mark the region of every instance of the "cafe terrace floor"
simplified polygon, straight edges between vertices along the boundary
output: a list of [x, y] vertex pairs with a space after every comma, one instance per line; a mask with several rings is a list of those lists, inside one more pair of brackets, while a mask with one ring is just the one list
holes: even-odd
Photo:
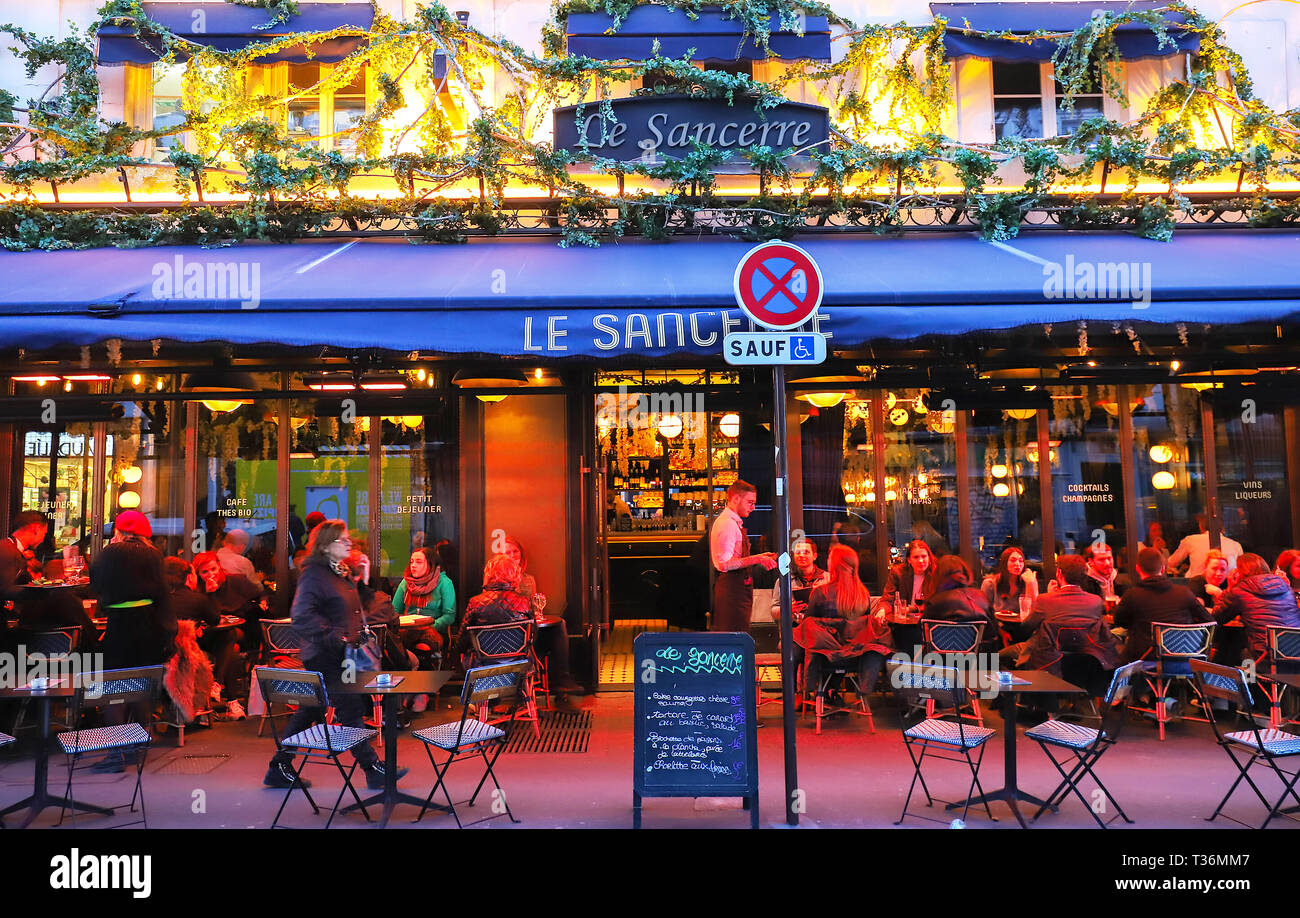
[[[627, 828], [631, 825], [632, 693], [611, 692], [584, 699], [592, 724], [585, 752], [507, 752], [496, 770], [521, 828]], [[177, 749], [174, 733], [157, 737], [145, 773], [149, 819], [153, 828], [268, 828], [283, 793], [260, 787], [273, 741], [257, 737], [257, 719], [186, 730], [186, 746]], [[865, 718], [841, 714], [824, 721], [822, 735], [815, 735], [811, 715], [797, 726], [800, 787], [806, 791], [807, 808], [801, 827], [890, 827], [898, 815], [913, 771], [900, 736], [898, 715], [891, 703], [876, 695], [876, 734], [869, 734]], [[1152, 722], [1128, 722], [1119, 745], [1104, 756], [1097, 770], [1139, 828], [1240, 828], [1227, 820], [1204, 821], [1236, 775], [1207, 724], [1180, 720], [1169, 727], [1167, 741], [1159, 742]], [[762, 825], [784, 828], [781, 705], [763, 705], [758, 739]], [[691, 799], [646, 799], [645, 828], [745, 828], [749, 819], [739, 809], [699, 811]], [[29, 739], [16, 751], [0, 751], [0, 808], [24, 797], [31, 790], [32, 756]], [[1020, 736], [1020, 787], [1041, 796], [1055, 786], [1055, 774], [1037, 746]], [[131, 785], [127, 775], [79, 775], [76, 796], [86, 802], [112, 804], [130, 799]], [[412, 769], [400, 784], [411, 793], [426, 794], [434, 778], [421, 744], [404, 731], [399, 736], [399, 761]], [[949, 800], [961, 797], [970, 781], [964, 765], [926, 761], [926, 775], [933, 793]], [[986, 725], [997, 729], [980, 773], [987, 789], [1002, 786], [1001, 722], [996, 714], [985, 713]], [[1037, 828], [1096, 828], [1080, 803], [1072, 797], [1057, 815], [1046, 814]], [[1265, 811], [1248, 789], [1238, 788], [1228, 813], [1256, 825]], [[326, 816], [315, 817], [297, 793], [284, 818], [293, 827], [322, 827]], [[467, 799], [479, 774], [468, 763], [452, 770], [451, 788], [456, 801]], [[340, 782], [328, 767], [314, 766], [306, 774], [324, 791], [316, 799], [332, 801]], [[970, 827], [1014, 828], [1008, 809], [994, 805], [995, 824], [973, 809], [967, 820]], [[455, 717], [444, 694], [441, 709], [416, 716], [416, 728]], [[78, 817], [79, 827], [108, 826], [131, 819], [122, 809], [115, 818]], [[399, 806], [389, 828], [411, 827], [418, 810]], [[431, 811], [419, 825], [426, 828], [455, 828], [450, 817]], [[61, 789], [66, 775], [58, 752], [51, 759], [51, 783]], [[364, 828], [367, 824], [358, 814], [335, 819], [334, 828]], [[489, 813], [484, 799], [472, 810], [461, 810], [467, 821]], [[52, 827], [59, 811], [47, 810], [34, 826]], [[943, 817], [942, 807], [928, 811], [921, 796], [912, 810]], [[195, 790], [202, 790], [207, 812], [194, 813]], [[1259, 779], [1264, 793], [1277, 796], [1276, 780]], [[909, 817], [907, 827], [938, 827], [942, 824]], [[1291, 829], [1296, 823], [1280, 818], [1270, 828]], [[510, 828], [504, 817], [479, 827]]]

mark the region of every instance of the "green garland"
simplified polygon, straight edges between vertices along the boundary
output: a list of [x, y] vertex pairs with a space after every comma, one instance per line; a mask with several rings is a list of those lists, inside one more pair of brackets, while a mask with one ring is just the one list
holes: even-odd
[[[109, 0], [89, 32], [53, 41], [4, 25], [30, 75], [50, 64], [63, 67], [57, 84], [22, 107], [14, 94], [0, 90], [0, 180], [15, 192], [0, 208], [0, 245], [13, 250], [295, 238], [336, 224], [400, 218], [413, 223], [418, 240], [462, 241], [468, 232], [502, 233], [510, 217], [504, 190], [513, 183], [545, 187], [557, 198], [563, 246], [633, 233], [660, 239], [701, 211], [731, 211], [737, 234], [750, 238], [788, 237], [810, 222], [861, 221], [881, 231], [900, 228], [903, 212], [943, 179], [961, 183], [953, 218], [968, 215], [988, 238], [1012, 238], [1029, 211], [1049, 209], [1070, 228], [1124, 228], [1150, 238], [1169, 239], [1176, 211], [1243, 213], [1253, 226], [1293, 225], [1297, 206], [1267, 193], [1267, 182], [1298, 176], [1300, 114], [1272, 112], [1254, 97], [1246, 69], [1217, 26], [1177, 0], [1160, 10], [1100, 14], [1072, 33], [967, 32], [1008, 41], [1055, 40], [1054, 66], [1067, 98], [1098, 89], [1123, 99], [1106, 66], [1119, 58], [1115, 29], [1139, 23], [1167, 43], [1166, 13], [1178, 13], [1202, 41], [1191, 78], [1163, 89], [1136, 123], [1089, 119], [1071, 137], [965, 145], [939, 133], [951, 101], [943, 38], [947, 23], [855, 26], [820, 3], [789, 0], [656, 0], [693, 18], [706, 6], [718, 6], [764, 49], [775, 17], [783, 29], [797, 28], [800, 15], [823, 15], [845, 31], [846, 51], [836, 63], [798, 62], [772, 83], [698, 68], [686, 57], [612, 62], [562, 54], [563, 20], [573, 12], [602, 11], [621, 23], [635, 0], [567, 0], [553, 9], [540, 57], [460, 23], [441, 5], [422, 6], [410, 22], [398, 22], [377, 11], [371, 28], [270, 37], [228, 54], [197, 45], [148, 18], [138, 0]], [[612, 88], [650, 74], [683, 91], [764, 109], [779, 104], [792, 83], [805, 80], [826, 90], [834, 117], [832, 145], [811, 153], [812, 171], [800, 181], [788, 169], [790, 151], [759, 147], [730, 152], [699, 144], [688, 156], [651, 165], [604, 159], [582, 138], [575, 154], [531, 141], [556, 106], [597, 95], [601, 135], [615, 122]], [[297, 143], [274, 116], [287, 101], [249, 91], [246, 79], [261, 59], [288, 47], [347, 36], [367, 40], [312, 87], [291, 87], [290, 94], [346, 87], [363, 65], [375, 73], [376, 101], [354, 130], [356, 157]], [[187, 55], [183, 84], [186, 121], [170, 129], [144, 130], [99, 121], [93, 37], [107, 23], [157, 36], [166, 62]], [[134, 144], [186, 132], [195, 137], [194, 152], [172, 147], [165, 163], [188, 206], [149, 216], [107, 208], [63, 211], [37, 205], [34, 190], [126, 169], [157, 168], [130, 153]], [[716, 169], [734, 156], [749, 161], [761, 192], [746, 202], [725, 201], [717, 195]], [[446, 55], [449, 78], [480, 113], [459, 127], [437, 101], [434, 54]], [[1193, 206], [1179, 188], [1224, 173], [1238, 175], [1243, 190], [1225, 201]], [[597, 193], [581, 176], [591, 172], [653, 180], [663, 191], [613, 195]], [[219, 170], [233, 170], [247, 202], [218, 208], [201, 205]], [[348, 194], [353, 181], [364, 176], [389, 176], [404, 198], [382, 204]], [[1100, 169], [1108, 174], [1114, 203], [1051, 189], [1092, 180]], [[268, 10], [268, 30], [298, 12], [293, 0], [230, 0]], [[1224, 105], [1237, 113], [1233, 134], [1214, 148], [1197, 146], [1197, 132], [1213, 137]], [[1022, 191], [997, 189], [998, 165], [1017, 162], [1027, 175]], [[493, 68], [509, 90], [499, 106], [481, 97], [482, 74]], [[416, 110], [385, 151], [384, 121], [403, 109]], [[430, 197], [468, 180], [482, 191], [471, 201]], [[1137, 194], [1143, 182], [1168, 186], [1163, 195]], [[901, 139], [888, 146], [869, 141], [883, 131]], [[40, 150], [40, 158], [20, 156], [25, 145]], [[16, 112], [27, 113], [27, 130], [16, 125]], [[1220, 71], [1232, 76], [1226, 88], [1215, 80]], [[881, 186], [894, 192], [874, 195], [864, 189]]]

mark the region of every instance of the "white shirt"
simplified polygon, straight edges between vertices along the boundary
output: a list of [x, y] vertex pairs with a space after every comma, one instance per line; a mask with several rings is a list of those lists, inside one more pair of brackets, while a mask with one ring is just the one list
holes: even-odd
[[711, 560], [716, 571], [723, 572], [740, 568], [745, 565], [733, 563], [739, 559], [741, 542], [745, 537], [742, 530], [743, 524], [739, 515], [728, 507], [723, 509], [713, 523], [710, 533], [710, 544]]
[[[1208, 531], [1186, 536], [1168, 561], [1168, 568], [1175, 568], [1185, 560], [1191, 559], [1187, 575], [1190, 578], [1204, 575], [1207, 557], [1210, 550], [1210, 539]], [[1221, 535], [1220, 550], [1228, 561], [1230, 571], [1235, 568], [1237, 558], [1245, 551], [1241, 544], [1225, 535]]]
[[228, 574], [240, 574], [251, 579], [255, 579], [255, 570], [250, 560], [241, 554], [227, 547], [221, 547], [216, 553], [223, 570]]

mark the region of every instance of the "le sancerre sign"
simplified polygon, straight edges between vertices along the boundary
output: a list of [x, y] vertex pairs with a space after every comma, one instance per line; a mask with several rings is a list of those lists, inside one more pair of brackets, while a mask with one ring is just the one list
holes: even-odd
[[602, 137], [600, 104], [588, 103], [583, 109], [581, 121], [577, 119], [577, 105], [554, 109], [555, 148], [581, 153], [580, 139], [584, 132], [590, 153], [620, 161], [644, 160], [651, 163], [666, 157], [679, 158], [691, 153], [694, 142], [737, 151], [745, 147], [768, 146], [775, 150], [794, 149], [804, 155], [829, 139], [829, 118], [827, 108], [802, 103], [788, 102], [759, 111], [743, 101], [731, 106], [723, 99], [708, 99], [686, 96], [649, 96], [610, 100], [617, 122], [607, 123]]

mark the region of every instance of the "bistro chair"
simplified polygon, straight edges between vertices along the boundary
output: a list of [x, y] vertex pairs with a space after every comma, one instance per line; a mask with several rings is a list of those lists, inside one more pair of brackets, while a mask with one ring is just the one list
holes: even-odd
[[[291, 621], [274, 619], [260, 619], [263, 633], [264, 654], [267, 666], [274, 668], [301, 668], [301, 639], [294, 630]], [[289, 716], [293, 711], [285, 711], [278, 715], [273, 712], [271, 703], [263, 697], [264, 712], [260, 720], [257, 736], [261, 738], [268, 719], [278, 716]], [[254, 684], [260, 694], [260, 682], [254, 677]]]
[[[1203, 701], [1218, 741], [1240, 774], [1208, 820], [1212, 821], [1219, 816], [1226, 803], [1244, 779], [1269, 812], [1260, 829], [1265, 828], [1277, 816], [1292, 816], [1281, 807], [1290, 797], [1300, 806], [1300, 798], [1294, 790], [1300, 771], [1289, 772], [1280, 767], [1279, 761], [1300, 755], [1300, 736], [1271, 728], [1260, 728], [1253, 717], [1249, 719], [1250, 729], [1227, 733], [1221, 731], [1209, 702], [1211, 698], [1235, 702], [1242, 711], [1250, 712], [1253, 704], [1248, 681], [1243, 670], [1194, 659], [1189, 662], [1195, 676], [1195, 686]], [[1276, 804], [1271, 805], [1248, 773], [1257, 764], [1269, 770], [1282, 782], [1284, 789]], [[1226, 818], [1243, 826], [1247, 824], [1225, 814]]]
[[[521, 700], [521, 689], [529, 676], [530, 664], [526, 659], [512, 662], [476, 667], [466, 673], [461, 695], [462, 713], [458, 722], [450, 722], [416, 731], [411, 735], [424, 743], [436, 780], [416, 821], [420, 821], [431, 806], [442, 806], [432, 801], [440, 787], [459, 829], [463, 827], [445, 780], [451, 764], [478, 755], [484, 763], [484, 773], [466, 805], [473, 806], [487, 779], [491, 777], [496, 788], [492, 815], [476, 821], [473, 825], [505, 814], [514, 823], [519, 823], [509, 808], [506, 796], [492, 769], [507, 744], [513, 716]], [[470, 716], [472, 706], [488, 706], [497, 701], [510, 701], [510, 714], [499, 722], [504, 723], [504, 729]], [[447, 753], [448, 757], [440, 769], [432, 751], [435, 747]], [[497, 800], [503, 812], [498, 811]]]
[[[81, 627], [73, 625], [49, 631], [31, 633], [20, 639], [27, 655], [41, 654], [47, 662], [52, 662], [57, 666], [57, 662], [70, 656], [76, 646], [80, 635]], [[20, 701], [12, 729], [16, 735], [24, 725], [23, 723], [29, 706], [29, 699], [24, 698]], [[72, 729], [75, 721], [59, 724], [66, 729]]]
[[[294, 789], [302, 790], [315, 814], [319, 815], [320, 810], [301, 779], [301, 769], [309, 763], [332, 763], [344, 781], [325, 826], [329, 828], [345, 793], [349, 791], [366, 820], [370, 818], [351, 780], [358, 764], [355, 758], [350, 769], [343, 766], [340, 756], [375, 738], [376, 731], [365, 728], [323, 723], [317, 724], [281, 740], [273, 718], [270, 724], [277, 751], [290, 756], [289, 768], [295, 776], [282, 801], [270, 828], [275, 828]], [[317, 709], [323, 713], [330, 707], [322, 673], [260, 666], [255, 674], [268, 705], [278, 703]], [[294, 768], [292, 757], [302, 755], [302, 761]]]
[[1284, 626], [1267, 626], [1268, 649], [1256, 664], [1259, 675], [1259, 684], [1270, 705], [1268, 726], [1272, 729], [1279, 729], [1282, 723], [1281, 704], [1287, 685], [1267, 677], [1284, 671], [1295, 672], [1300, 670], [1300, 628]]
[[[961, 815], [964, 821], [976, 789], [982, 797], [985, 793], [978, 779], [978, 772], [988, 741], [996, 732], [992, 729], [964, 724], [960, 712], [967, 703], [968, 690], [963, 683], [960, 671], [954, 668], [931, 667], [914, 663], [888, 664], [891, 681], [903, 713], [903, 739], [915, 771], [900, 818], [894, 825], [900, 825], [908, 814], [907, 809], [918, 780], [927, 796], [927, 806], [933, 806], [934, 801], [922, 773], [922, 764], [927, 756], [955, 762], [964, 762], [971, 771], [972, 780]], [[909, 711], [925, 709], [927, 714], [910, 726], [906, 725]], [[996, 821], [986, 800], [984, 806], [990, 819]], [[955, 718], [951, 721], [942, 719], [947, 713]], [[927, 816], [920, 816], [931, 821], [944, 822]]]
[[[527, 662], [529, 666], [521, 688], [523, 713], [519, 714], [519, 705], [512, 705], [509, 717], [513, 719], [517, 714], [520, 719], [531, 721], [535, 737], [540, 738], [537, 709], [534, 696], [533, 637], [534, 619], [530, 618], [523, 621], [484, 625], [465, 626], [470, 635], [475, 659], [495, 663]], [[485, 722], [494, 724], [502, 722], [501, 718], [491, 719], [490, 706], [484, 706], [477, 716]]]
[[1085, 698], [1092, 711], [1086, 715], [1075, 713], [1071, 716], [1087, 716], [1101, 719], [1102, 715], [1096, 700], [1106, 694], [1109, 686], [1113, 686], [1113, 678], [1107, 674], [1099, 659], [1088, 652], [1094, 643], [1089, 628], [1078, 626], [1064, 626], [1046, 621], [1041, 625], [1054, 650], [1054, 660], [1039, 669], [1050, 671], [1071, 683], [1086, 688]]
[[[800, 717], [806, 712], [805, 697], [810, 695], [815, 716], [815, 733], [820, 736], [823, 719], [836, 713], [851, 713], [866, 717], [870, 733], [875, 734], [874, 717], [865, 692], [859, 684], [857, 674], [859, 656], [845, 659], [841, 653], [804, 647], [804, 661], [799, 677]], [[838, 679], [842, 679], [855, 694], [858, 703], [851, 705], [846, 701], [828, 706], [828, 697], [831, 685]], [[823, 659], [825, 671], [815, 683], [808, 681], [814, 656]], [[796, 639], [803, 632], [795, 631]], [[776, 654], [778, 664], [781, 656]]]
[[[1207, 659], [1212, 644], [1215, 627], [1215, 623], [1195, 624], [1177, 624], [1152, 622], [1153, 642], [1150, 653], [1155, 653], [1155, 659], [1146, 662], [1145, 676], [1156, 697], [1154, 713], [1156, 717], [1160, 741], [1165, 739], [1165, 726], [1169, 719], [1167, 699], [1171, 688], [1177, 683], [1189, 684], [1192, 679], [1192, 661]], [[1185, 719], [1209, 722], [1206, 718], [1185, 716]], [[1146, 713], [1152, 713], [1149, 709], [1134, 709]]]
[[[135, 755], [136, 779], [129, 809], [134, 813], [136, 798], [140, 801], [141, 822], [147, 830], [147, 817], [142, 785], [142, 776], [152, 738], [149, 726], [129, 720], [122, 724], [86, 729], [79, 729], [57, 734], [56, 738], [66, 757], [68, 777], [64, 797], [69, 800], [73, 798], [73, 776], [78, 762], [86, 756], [126, 756], [129, 752]], [[94, 681], [89, 677], [82, 677], [75, 689], [72, 711], [72, 723], [79, 724], [83, 713], [88, 710], [101, 710], [120, 705], [128, 712], [133, 705], [148, 708], [145, 717], [149, 718], [161, 692], [166, 666], [151, 667], [109, 670], [97, 674], [100, 681]], [[61, 808], [58, 825], [62, 823], [66, 809]], [[76, 825], [75, 807], [72, 811], [72, 824]]]
[[[1033, 817], [1034, 821], [1049, 808], [1056, 808], [1070, 791], [1074, 793], [1102, 829], [1116, 818], [1123, 818], [1126, 823], [1133, 823], [1093, 770], [1098, 760], [1117, 742], [1127, 716], [1133, 681], [1144, 671], [1144, 663], [1139, 660], [1117, 669], [1114, 673], [1103, 699], [1105, 707], [1100, 729], [1056, 720], [1049, 720], [1026, 731], [1025, 736], [1037, 742], [1063, 779], [1046, 800]], [[1085, 775], [1089, 776], [1115, 808], [1117, 815], [1104, 822], [1078, 789], [1078, 783]], [[1058, 760], [1050, 750], [1049, 746], [1066, 750], [1075, 758], [1068, 773], [1063, 766], [1071, 761], [1068, 757]]]
[[[979, 622], [954, 622], [922, 619], [921, 623], [924, 651], [948, 655], [960, 655], [977, 653], [983, 638], [984, 624]], [[983, 727], [982, 713], [975, 693], [966, 693], [967, 700], [978, 726]], [[927, 708], [927, 716], [933, 716], [934, 707], [931, 703]]]

